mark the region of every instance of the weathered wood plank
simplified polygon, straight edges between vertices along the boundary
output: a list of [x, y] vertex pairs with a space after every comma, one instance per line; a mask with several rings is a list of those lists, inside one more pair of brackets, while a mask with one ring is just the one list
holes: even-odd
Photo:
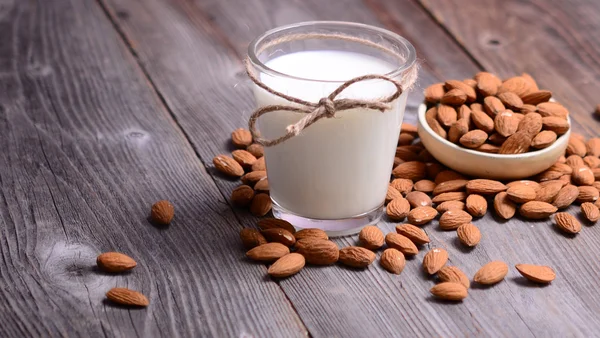
[[[11, 337], [42, 336], [141, 336], [304, 336], [305, 329], [277, 284], [264, 282], [265, 266], [245, 263], [243, 251], [234, 245], [240, 225], [186, 139], [156, 95], [96, 1], [54, 1], [13, 1], [0, 5], [0, 148], [0, 277], [0, 336]], [[99, 253], [112, 250], [124, 252], [137, 259], [138, 267], [130, 273], [114, 276], [95, 271], [95, 258]], [[103, 301], [105, 292], [115, 285], [141, 290], [151, 299], [148, 309], [128, 310]], [[174, 223], [168, 228], [153, 227], [147, 220], [151, 203], [164, 198], [171, 200], [177, 208]]]
[[[488, 216], [476, 222], [484, 234], [482, 243], [470, 252], [457, 245], [454, 232], [440, 232], [432, 225], [425, 227], [433, 241], [431, 247], [440, 246], [450, 250], [451, 262], [472, 276], [478, 268], [489, 260], [502, 259], [511, 265], [524, 262], [549, 264], [557, 269], [560, 278], [550, 286], [541, 288], [524, 283], [513, 268], [506, 281], [489, 289], [473, 288], [467, 301], [456, 305], [440, 303], [430, 298], [427, 291], [434, 283], [422, 274], [420, 264], [423, 254], [410, 261], [401, 277], [391, 276], [375, 265], [361, 272], [336, 267], [304, 270], [298, 276], [279, 282], [313, 336], [352, 336], [413, 334], [419, 336], [505, 335], [510, 336], [587, 336], [596, 331], [599, 324], [594, 315], [598, 310], [594, 272], [598, 264], [587, 250], [598, 241], [598, 230], [589, 228], [575, 239], [564, 238], [556, 232], [549, 222], [524, 222], [518, 218], [502, 224]], [[461, 49], [413, 2], [366, 1], [366, 6], [358, 1], [346, 0], [333, 3], [318, 1], [289, 2], [256, 0], [232, 3], [220, 1], [148, 1], [143, 4], [120, 0], [105, 0], [159, 90], [185, 130], [206, 164], [213, 155], [229, 150], [225, 141], [230, 130], [243, 125], [252, 107], [252, 98], [240, 62], [248, 42], [266, 29], [293, 22], [322, 19], [355, 21], [378, 25], [383, 23], [415, 43], [421, 55], [425, 55], [422, 86], [444, 79], [470, 77], [479, 69]], [[423, 95], [418, 92], [409, 99], [409, 111], [414, 112]], [[217, 179], [220, 190], [227, 195], [235, 183]], [[356, 238], [346, 238], [336, 241], [341, 245], [353, 244]], [[241, 211], [242, 221], [249, 225], [253, 221]], [[381, 224], [382, 228], [392, 232], [393, 224]], [[176, 68], [173, 60], [182, 60]], [[585, 271], [584, 264], [593, 267]], [[409, 113], [407, 119], [415, 120]]]

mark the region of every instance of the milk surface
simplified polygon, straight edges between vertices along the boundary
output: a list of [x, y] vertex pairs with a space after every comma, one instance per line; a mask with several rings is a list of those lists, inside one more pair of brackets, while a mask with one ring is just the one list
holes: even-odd
[[[339, 219], [352, 217], [372, 211], [383, 204], [387, 189], [406, 102], [406, 92], [393, 103], [393, 109], [382, 112], [364, 109], [355, 109], [337, 112], [335, 118], [324, 118], [302, 131], [300, 135], [275, 146], [265, 148], [265, 156], [271, 196], [275, 203], [293, 213], [303, 217], [318, 219]], [[307, 80], [261, 74], [261, 80], [268, 86], [280, 92], [312, 102], [318, 102], [320, 98], [327, 96], [345, 81], [358, 76], [369, 74], [387, 74], [396, 68], [391, 64], [368, 55], [339, 51], [306, 51], [279, 56], [267, 62], [266, 66], [281, 73]], [[264, 138], [272, 139], [284, 135], [286, 127], [302, 118], [305, 114], [277, 111], [262, 116], [257, 124]], [[396, 88], [391, 84], [381, 80], [370, 80], [354, 84], [336, 98], [376, 99], [392, 94]], [[290, 103], [255, 86], [255, 95], [258, 106]]]

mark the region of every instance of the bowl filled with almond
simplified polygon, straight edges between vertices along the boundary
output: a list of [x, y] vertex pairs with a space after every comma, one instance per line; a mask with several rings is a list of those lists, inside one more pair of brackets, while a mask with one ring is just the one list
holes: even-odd
[[510, 78], [503, 81], [492, 73], [480, 72], [471, 79], [461, 80], [451, 80], [429, 86], [425, 91], [425, 102], [418, 109], [418, 134], [423, 144], [436, 159], [448, 167], [467, 175], [483, 178], [510, 180], [533, 176], [551, 167], [564, 153], [569, 143], [571, 129], [568, 109], [552, 99], [551, 91], [540, 89], [533, 78], [527, 74]]

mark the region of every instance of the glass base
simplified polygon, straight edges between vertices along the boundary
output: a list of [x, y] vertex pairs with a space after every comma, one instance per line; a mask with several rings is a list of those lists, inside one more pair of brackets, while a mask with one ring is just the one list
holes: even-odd
[[383, 204], [380, 206], [370, 211], [353, 217], [341, 219], [317, 219], [309, 218], [297, 215], [285, 209], [279, 205], [273, 199], [272, 210], [274, 217], [288, 221], [298, 230], [309, 228], [318, 228], [323, 230], [331, 237], [338, 237], [352, 235], [359, 233], [362, 228], [368, 225], [376, 224], [380, 221], [383, 214]]

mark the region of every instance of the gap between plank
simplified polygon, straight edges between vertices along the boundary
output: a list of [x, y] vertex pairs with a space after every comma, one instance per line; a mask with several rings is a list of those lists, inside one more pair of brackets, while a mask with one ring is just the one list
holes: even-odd
[[[156, 93], [160, 101], [174, 122], [177, 128], [181, 132], [199, 160], [202, 164], [217, 189], [231, 210], [239, 225], [243, 227], [243, 223], [234, 209], [226, 195], [218, 187], [215, 176], [211, 174], [206, 163], [202, 158], [200, 154], [197, 150], [188, 134], [179, 122], [175, 114], [168, 104], [164, 96], [160, 91], [141, 61], [138, 54], [125, 33], [119, 26], [110, 11], [108, 6], [101, 0], [96, 0], [96, 2], [106, 16], [128, 50], [132, 55], [135, 61], [152, 90]], [[296, 307], [280, 284], [280, 281], [274, 280], [277, 286], [282, 293], [297, 317], [309, 338], [314, 337], [308, 329], [296, 308]], [[229, 48], [232, 48], [228, 39], [221, 34], [220, 37]]]

